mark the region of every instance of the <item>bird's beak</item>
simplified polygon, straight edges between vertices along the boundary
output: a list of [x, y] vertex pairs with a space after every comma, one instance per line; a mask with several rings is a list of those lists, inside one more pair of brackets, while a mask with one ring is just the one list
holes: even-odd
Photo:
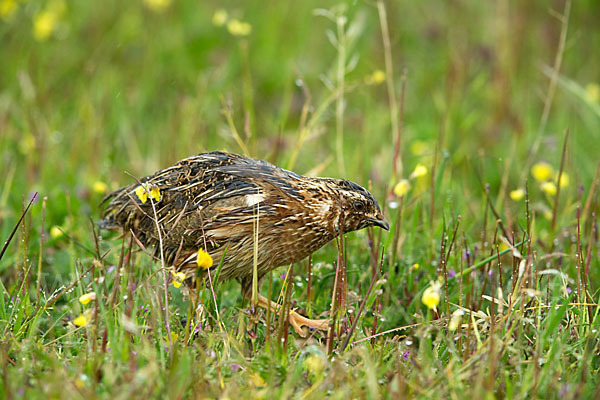
[[383, 216], [379, 219], [372, 218], [371, 221], [373, 225], [374, 226], [378, 226], [388, 231], [390, 227], [388, 222], [387, 222]]

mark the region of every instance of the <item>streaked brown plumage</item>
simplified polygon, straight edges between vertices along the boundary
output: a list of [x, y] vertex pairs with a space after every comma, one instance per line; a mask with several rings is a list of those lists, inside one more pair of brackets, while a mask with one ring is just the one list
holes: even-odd
[[[339, 235], [341, 222], [345, 233], [370, 226], [389, 228], [374, 197], [366, 190], [353, 182], [339, 179], [306, 177], [248, 157], [222, 152], [212, 152], [190, 157], [139, 181], [143, 184], [160, 189], [161, 199], [154, 204], [161, 229], [165, 262], [192, 277], [196, 268], [196, 256], [199, 248], [205, 249], [217, 264], [225, 256], [219, 280], [236, 279], [240, 281], [244, 295], [248, 295], [251, 288], [253, 267], [254, 225], [258, 218], [258, 279], [276, 267], [298, 262]], [[135, 192], [138, 182], [107, 195], [104, 201], [109, 201], [99, 225], [107, 229], [131, 231], [143, 245], [153, 247], [158, 253], [159, 241], [151, 200], [142, 203]]]

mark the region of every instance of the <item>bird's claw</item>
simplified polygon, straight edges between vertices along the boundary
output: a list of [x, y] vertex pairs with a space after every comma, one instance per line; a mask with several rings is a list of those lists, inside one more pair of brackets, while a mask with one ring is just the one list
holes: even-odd
[[301, 328], [304, 326], [311, 328], [322, 330], [327, 330], [329, 325], [329, 319], [316, 320], [307, 318], [301, 315], [294, 311], [290, 311], [288, 318], [289, 323], [291, 324], [296, 333], [303, 337], [307, 337], [307, 332]]

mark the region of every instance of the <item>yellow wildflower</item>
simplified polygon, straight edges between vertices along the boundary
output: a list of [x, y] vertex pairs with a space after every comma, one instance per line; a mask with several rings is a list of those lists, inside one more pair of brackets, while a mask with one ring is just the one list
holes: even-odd
[[152, 186], [150, 189], [150, 197], [157, 202], [159, 202], [161, 199], [161, 194], [159, 188], [156, 186]]
[[84, 314], [80, 314], [74, 321], [74, 324], [78, 326], [84, 326], [88, 325], [89, 321], [90, 320], [86, 318]]
[[510, 198], [515, 201], [520, 201], [525, 195], [525, 191], [521, 188], [520, 188], [510, 192]]
[[380, 70], [375, 70], [374, 72], [370, 74], [365, 77], [365, 83], [370, 84], [379, 84], [385, 81], [386, 77], [386, 75], [384, 71]]
[[543, 182], [540, 187], [541, 187], [542, 191], [551, 196], [553, 196], [555, 195], [557, 191], [557, 187], [555, 183], [554, 182], [546, 181], [548, 182]]
[[107, 184], [101, 181], [97, 180], [92, 185], [92, 187], [93, 191], [99, 194], [105, 194], [108, 188]]
[[415, 271], [419, 269], [419, 265], [420, 264], [416, 263], [412, 265], [411, 268], [414, 272]]
[[17, 8], [17, 1], [15, 0], [1, 0], [0, 3], [0, 18], [7, 20], [16, 12]]
[[151, 185], [149, 189], [145, 184], [139, 186], [135, 189], [135, 193], [142, 203], [146, 203], [148, 196], [157, 202], [161, 201], [161, 195], [160, 190], [157, 186]]
[[57, 13], [51, 10], [44, 10], [36, 15], [34, 18], [33, 27], [33, 35], [36, 40], [40, 41], [44, 41], [49, 38], [51, 34], [55, 31], [58, 20], [58, 16]]
[[393, 190], [394, 194], [398, 197], [402, 197], [406, 195], [410, 188], [410, 184], [408, 180], [404, 179], [402, 179], [395, 185]]
[[211, 256], [204, 250], [201, 247], [198, 251], [197, 258], [197, 264], [199, 268], [206, 269], [210, 268], [213, 264], [213, 260]]
[[61, 237], [62, 235], [63, 237], [63, 232], [59, 227], [55, 225], [56, 226], [52, 226], [50, 230], [50, 236], [52, 239], [56, 239]]
[[66, 9], [66, 4], [64, 0], [54, 0], [49, 2], [45, 8], [35, 15], [33, 22], [33, 35], [36, 40], [41, 41], [47, 40], [55, 31], [59, 21]]
[[[568, 186], [570, 182], [570, 178], [568, 174], [563, 171], [561, 175], [560, 176], [560, 181], [559, 185], [562, 189], [563, 188]], [[558, 172], [555, 177], [555, 181], [558, 182]]]
[[235, 36], [246, 36], [250, 34], [252, 30], [252, 26], [247, 22], [243, 22], [237, 19], [231, 19], [227, 25], [227, 28], [230, 33]]
[[386, 78], [386, 75], [384, 71], [380, 70], [377, 70], [373, 72], [372, 77], [374, 83], [378, 84], [384, 82]]
[[531, 169], [531, 173], [535, 180], [542, 182], [547, 180], [551, 178], [554, 172], [553, 167], [549, 163], [545, 162], [539, 162], [534, 164]]
[[78, 317], [74, 319], [73, 323], [77, 326], [88, 326], [92, 319], [93, 309], [89, 309], [84, 312], [84, 313], [79, 315]]
[[142, 203], [146, 203], [146, 202], [148, 198], [148, 193], [146, 189], [141, 185], [135, 189], [135, 193]]
[[150, 9], [155, 12], [159, 13], [163, 12], [169, 7], [172, 2], [172, 0], [144, 0], [145, 5]]
[[427, 174], [428, 172], [428, 168], [421, 164], [418, 164], [413, 171], [410, 176], [410, 179], [413, 179], [421, 177]]
[[223, 9], [219, 9], [213, 14], [212, 21], [213, 25], [220, 27], [224, 25], [227, 21], [228, 17], [228, 15], [227, 11]]
[[460, 325], [463, 314], [464, 316], [464, 311], [460, 309], [456, 309], [452, 314], [452, 316], [448, 325], [448, 329], [451, 331], [455, 331]]
[[184, 273], [180, 272], [174, 273], [172, 271], [172, 281], [173, 285], [175, 288], [179, 288], [185, 279], [186, 278]]
[[590, 102], [595, 103], [600, 103], [600, 84], [596, 83], [591, 82], [593, 83], [588, 83], [585, 88], [586, 96], [586, 97]]
[[430, 309], [436, 310], [438, 305], [440, 301], [441, 290], [441, 283], [438, 281], [432, 281], [427, 289], [423, 292], [422, 299], [422, 303]]
[[84, 305], [86, 305], [91, 301], [95, 301], [96, 299], [96, 293], [92, 291], [92, 292], [87, 293], [79, 297], [79, 302]]

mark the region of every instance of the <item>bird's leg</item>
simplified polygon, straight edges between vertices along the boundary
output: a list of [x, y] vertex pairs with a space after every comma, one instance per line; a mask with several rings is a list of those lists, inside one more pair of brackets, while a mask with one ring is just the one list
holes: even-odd
[[[302, 328], [304, 326], [311, 328], [322, 330], [327, 330], [329, 323], [329, 319], [316, 320], [307, 318], [292, 310], [291, 309], [288, 316], [288, 320], [294, 329], [300, 336], [305, 337], [306, 335]], [[258, 306], [265, 308], [269, 307], [277, 313], [281, 310], [281, 305], [259, 294], [258, 295]]]

